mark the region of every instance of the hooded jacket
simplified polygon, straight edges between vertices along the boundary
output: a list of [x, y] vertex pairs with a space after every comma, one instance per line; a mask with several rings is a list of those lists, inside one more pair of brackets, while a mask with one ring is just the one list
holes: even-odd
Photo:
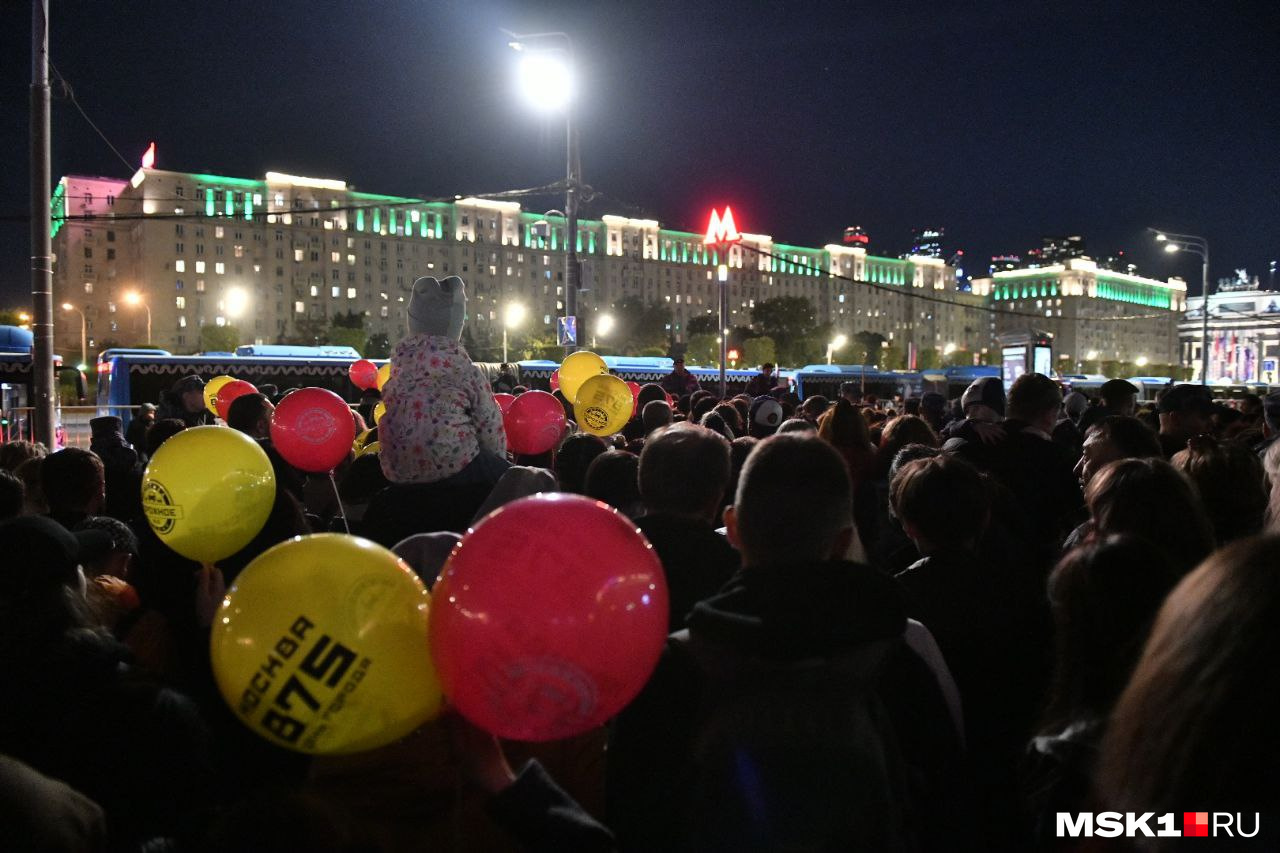
[[[688, 850], [703, 815], [686, 810], [695, 769], [693, 757], [705, 708], [720, 697], [709, 694], [704, 662], [727, 671], [754, 664], [772, 667], [836, 660], [881, 643], [889, 649], [876, 686], [904, 760], [910, 769], [911, 825], [918, 834], [920, 849], [949, 850], [959, 810], [953, 796], [960, 759], [958, 742], [933, 672], [902, 641], [907, 616], [893, 582], [865, 565], [836, 561], [744, 568], [717, 595], [696, 605], [689, 616], [687, 644], [704, 666], [693, 665], [680, 634], [671, 639], [649, 684], [616, 721], [609, 748], [608, 820], [624, 850]], [[827, 839], [833, 844], [856, 850], [858, 839]]]

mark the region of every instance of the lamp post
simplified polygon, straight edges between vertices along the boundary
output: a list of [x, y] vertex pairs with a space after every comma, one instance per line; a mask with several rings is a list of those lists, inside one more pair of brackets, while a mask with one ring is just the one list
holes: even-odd
[[566, 355], [576, 350], [577, 320], [577, 303], [581, 271], [578, 263], [577, 244], [579, 196], [582, 184], [577, 127], [573, 119], [572, 103], [574, 94], [573, 74], [574, 54], [572, 40], [565, 32], [519, 33], [504, 31], [510, 39], [508, 46], [522, 55], [519, 71], [520, 86], [526, 99], [539, 110], [550, 112], [563, 111], [566, 125], [567, 157], [565, 189], [566, 251], [564, 316], [572, 329], [572, 336], [566, 335], [564, 344]]
[[827, 359], [827, 364], [832, 364], [834, 352], [844, 347], [847, 343], [847, 337], [843, 334], [838, 334], [828, 343], [826, 353]]
[[503, 316], [503, 329], [502, 348], [503, 364], [508, 363], [508, 329], [516, 327], [522, 323], [526, 313], [523, 305], [516, 303], [508, 303], [504, 309]]
[[146, 341], [149, 346], [152, 342], [152, 316], [148, 305], [139, 293], [135, 291], [131, 291], [124, 295], [124, 301], [128, 304], [136, 307], [140, 306], [146, 311]]
[[1199, 256], [1202, 261], [1202, 341], [1201, 364], [1201, 385], [1208, 385], [1209, 360], [1209, 250], [1206, 238], [1194, 235], [1180, 234], [1152, 229], [1147, 229], [1155, 235], [1155, 240], [1164, 245], [1164, 251], [1171, 253], [1186, 251]]
[[81, 355], [80, 366], [83, 371], [87, 363], [87, 326], [86, 317], [84, 311], [75, 307], [70, 303], [62, 303], [61, 308], [65, 311], [74, 311], [80, 315], [81, 325], [80, 344], [81, 342]]

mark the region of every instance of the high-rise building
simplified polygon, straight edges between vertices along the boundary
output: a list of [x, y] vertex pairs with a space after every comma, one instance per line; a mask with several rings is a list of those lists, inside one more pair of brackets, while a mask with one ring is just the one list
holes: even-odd
[[847, 246], [869, 249], [869, 236], [860, 225], [857, 225], [844, 228], [842, 243]]
[[1041, 248], [1028, 251], [1028, 258], [1037, 265], [1056, 264], [1064, 262], [1068, 259], [1086, 257], [1085, 243], [1082, 236], [1045, 236], [1041, 238]]
[[928, 227], [912, 229], [912, 246], [907, 256], [919, 256], [941, 258], [945, 257], [943, 253], [943, 238], [945, 234], [945, 229]]
[[993, 275], [997, 272], [1023, 268], [1022, 260], [1020, 256], [1013, 254], [1004, 254], [1000, 255], [991, 256], [989, 267], [989, 274]]
[[[522, 210], [515, 202], [470, 197], [444, 202], [359, 192], [342, 181], [269, 172], [261, 180], [143, 168], [127, 181], [77, 176], [63, 177], [54, 193], [55, 302], [84, 311], [90, 348], [143, 343], [149, 326], [152, 344], [179, 352], [199, 351], [202, 326], [236, 326], [242, 343], [308, 342], [329, 327], [337, 315], [360, 315], [367, 335], [385, 334], [393, 343], [404, 334], [406, 301], [413, 281], [421, 275], [461, 275], [468, 286], [468, 332], [477, 348], [495, 348], [501, 339], [503, 307], [518, 301], [527, 311], [526, 332], [551, 336], [564, 309], [565, 219]], [[799, 296], [814, 305], [816, 321], [850, 337], [863, 329], [921, 349], [949, 344], [977, 352], [990, 346], [990, 317], [978, 296], [957, 292], [954, 268], [933, 256], [877, 257], [856, 245], [832, 244], [817, 249], [783, 244], [764, 234], [748, 234], [725, 254], [703, 245], [702, 235], [662, 228], [658, 221], [609, 215], [579, 222], [577, 241], [586, 284], [577, 310], [584, 323], [627, 297], [670, 307], [670, 340], [682, 343], [689, 320], [717, 312], [716, 265], [726, 261], [730, 269], [730, 324], [747, 325], [758, 301], [781, 296]], [[79, 315], [63, 310], [55, 333], [79, 339]]]

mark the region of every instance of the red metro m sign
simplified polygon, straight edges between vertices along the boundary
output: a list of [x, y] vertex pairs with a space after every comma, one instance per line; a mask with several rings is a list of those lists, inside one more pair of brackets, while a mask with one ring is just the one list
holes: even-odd
[[742, 235], [738, 232], [730, 206], [726, 206], [722, 218], [714, 208], [711, 212], [708, 228], [704, 240], [704, 245], [727, 246], [741, 241]]

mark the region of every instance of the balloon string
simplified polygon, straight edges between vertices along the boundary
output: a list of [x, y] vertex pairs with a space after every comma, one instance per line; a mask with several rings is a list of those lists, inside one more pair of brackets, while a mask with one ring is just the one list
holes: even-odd
[[338, 505], [339, 512], [343, 522], [345, 531], [349, 535], [351, 531], [349, 525], [336, 482], [332, 469], [328, 475], [334, 495]]

